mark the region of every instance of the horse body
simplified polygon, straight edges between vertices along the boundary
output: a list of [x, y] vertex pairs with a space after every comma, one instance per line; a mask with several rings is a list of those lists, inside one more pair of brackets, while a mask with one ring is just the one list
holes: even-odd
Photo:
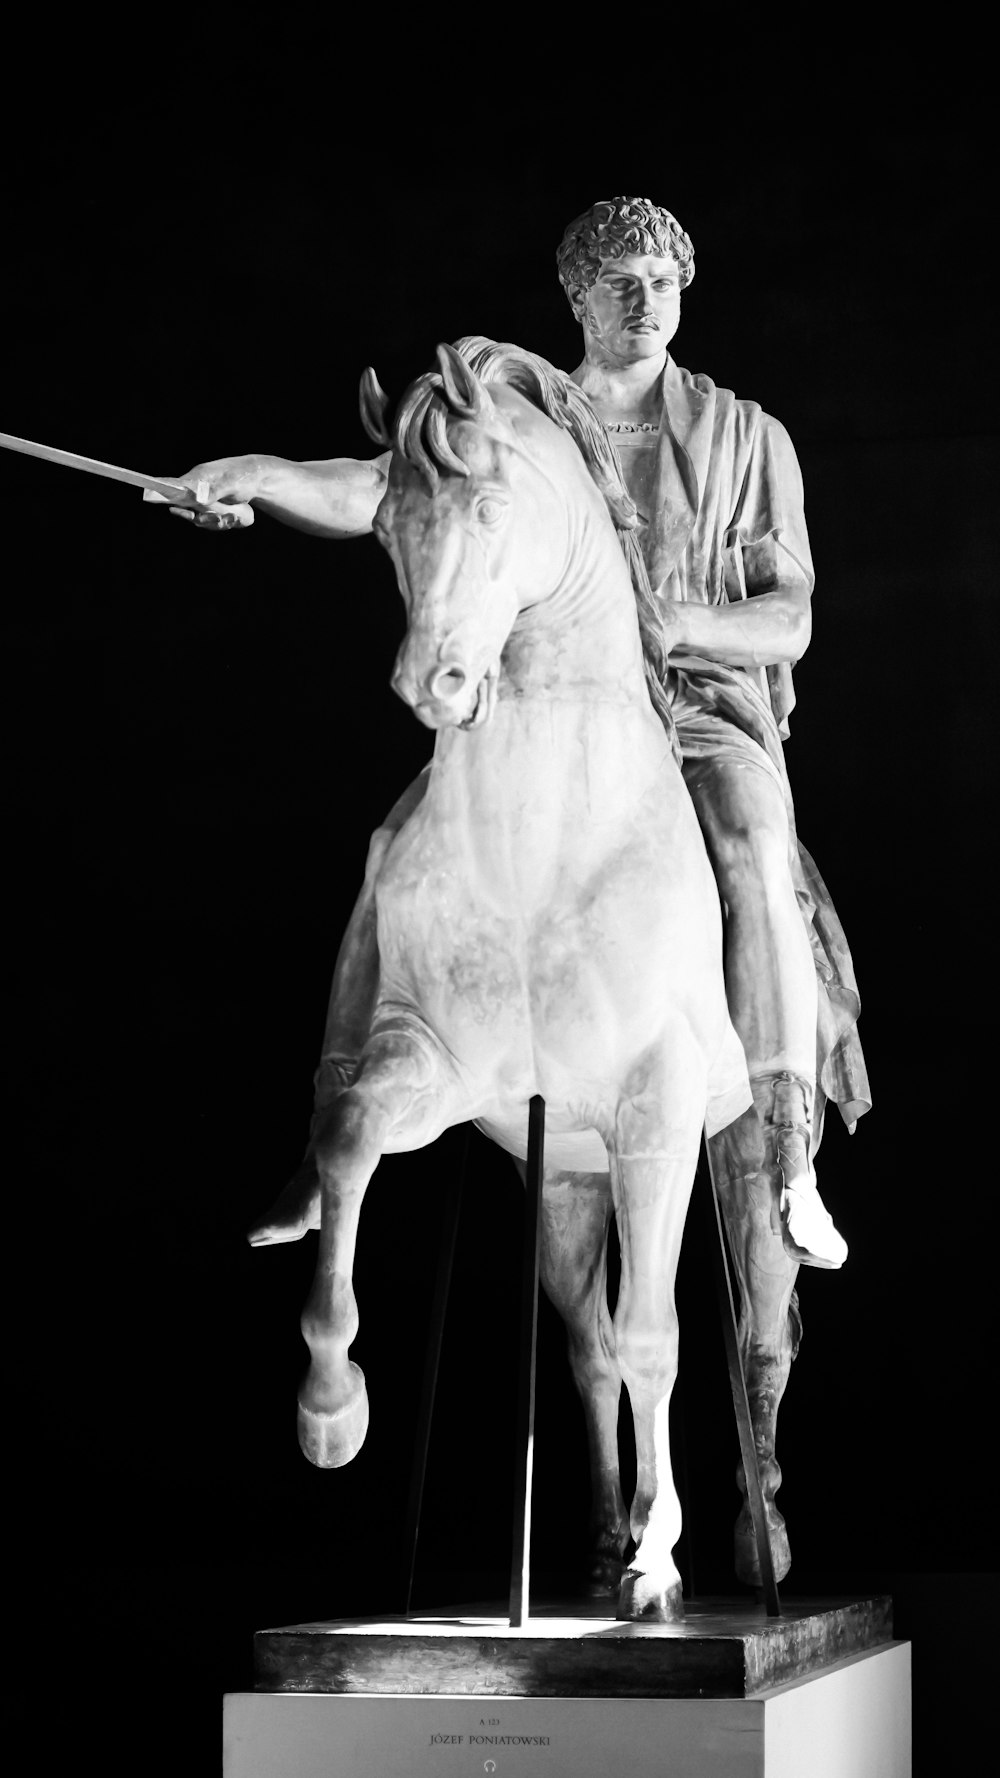
[[[682, 1607], [673, 1550], [681, 1518], [670, 1470], [667, 1412], [678, 1357], [673, 1282], [702, 1129], [720, 1130], [752, 1104], [743, 1055], [725, 1006], [719, 900], [699, 829], [667, 736], [647, 697], [633, 587], [606, 508], [574, 443], [512, 387], [485, 392], [456, 353], [442, 347], [416, 441], [402, 429], [375, 529], [393, 553], [409, 619], [394, 684], [438, 735], [428, 791], [385, 856], [375, 885], [381, 986], [355, 1081], [332, 1106], [315, 1145], [323, 1192], [318, 1269], [302, 1325], [313, 1359], [300, 1398], [300, 1441], [313, 1462], [333, 1467], [353, 1457], [367, 1429], [367, 1393], [348, 1351], [358, 1326], [351, 1277], [360, 1202], [380, 1154], [423, 1146], [451, 1124], [473, 1118], [507, 1150], [524, 1157], [529, 1097], [545, 1097], [547, 1159], [542, 1279], [569, 1326], [572, 1368], [584, 1399], [598, 1499], [597, 1547], [610, 1559], [620, 1557], [630, 1530], [637, 1547], [618, 1602], [620, 1616], [676, 1617]], [[617, 1482], [616, 1425], [622, 1380], [631, 1397], [639, 1476], [629, 1527]], [[605, 1236], [613, 1205], [622, 1251], [622, 1281], [612, 1330], [602, 1292]]]
[[[428, 794], [392, 847], [376, 885], [381, 986], [372, 1029], [406, 1016], [441, 1046], [454, 1073], [463, 1117], [475, 1118], [504, 1147], [524, 1158], [528, 1099], [537, 1091], [547, 1100], [547, 1151], [553, 1164], [608, 1170], [607, 1150], [622, 1085], [644, 1066], [664, 1066], [671, 1100], [697, 1059], [719, 1107], [708, 1119], [712, 1130], [729, 1121], [726, 1094], [743, 1086], [744, 1066], [721, 991], [719, 902], [691, 806], [661, 726], [648, 704], [640, 678], [635, 704], [501, 696], [491, 725], [470, 735], [448, 730], [439, 739]], [[693, 1094], [699, 1132], [707, 1101], [705, 1088]], [[401, 1131], [392, 1146], [417, 1145]], [[703, 910], [691, 920], [692, 900]]]
[[[503, 650], [500, 692], [491, 722], [469, 733], [453, 727], [439, 731], [428, 792], [391, 848], [376, 887], [381, 989], [372, 1029], [406, 1009], [441, 1041], [461, 1082], [466, 1115], [476, 1117], [512, 1152], [524, 1155], [527, 1103], [534, 1091], [546, 1098], [548, 1132], [599, 1130], [609, 1140], [623, 1081], [666, 1046], [700, 1056], [718, 1099], [743, 1086], [743, 1054], [730, 1025], [721, 978], [721, 923], [717, 893], [692, 807], [668, 741], [646, 695], [632, 590], [617, 540], [575, 446], [557, 437], [591, 526], [581, 527], [559, 586], [519, 615]], [[568, 1145], [607, 1171], [604, 1141]], [[710, 1131], [729, 1122], [728, 1104], [709, 1117]], [[671, 1079], [686, 1071], [671, 1052]]]

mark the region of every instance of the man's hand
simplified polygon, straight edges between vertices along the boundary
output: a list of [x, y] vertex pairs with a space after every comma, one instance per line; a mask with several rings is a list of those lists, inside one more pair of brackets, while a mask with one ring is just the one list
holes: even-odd
[[254, 523], [254, 511], [249, 502], [260, 494], [263, 479], [261, 459], [253, 455], [220, 459], [199, 465], [183, 476], [167, 478], [192, 489], [192, 505], [172, 505], [166, 497], [151, 490], [144, 490], [143, 500], [155, 504], [167, 504], [173, 515], [193, 523], [199, 528], [216, 531], [246, 528]]
[[248, 455], [217, 460], [199, 465], [178, 481], [191, 490], [190, 500], [174, 503], [150, 491], [144, 497], [169, 506], [171, 511], [204, 529], [217, 530], [243, 528], [254, 522], [254, 507], [286, 526], [323, 538], [344, 539], [371, 534], [373, 516], [385, 493], [391, 451], [371, 461], [346, 458], [297, 463], [269, 455]]

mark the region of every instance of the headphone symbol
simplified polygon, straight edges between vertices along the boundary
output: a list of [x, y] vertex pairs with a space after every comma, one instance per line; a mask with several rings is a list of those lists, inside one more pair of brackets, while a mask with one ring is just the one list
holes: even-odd
[[484, 1761], [484, 1771], [491, 1772], [496, 1772], [496, 1761], [491, 1758], [489, 1758]]

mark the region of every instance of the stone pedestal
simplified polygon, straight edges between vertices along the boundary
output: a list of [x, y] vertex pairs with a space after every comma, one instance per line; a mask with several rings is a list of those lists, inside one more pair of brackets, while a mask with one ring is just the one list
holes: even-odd
[[683, 1622], [668, 1625], [619, 1623], [595, 1606], [553, 1604], [534, 1608], [528, 1623], [515, 1629], [487, 1608], [465, 1607], [411, 1618], [335, 1620], [262, 1631], [255, 1636], [255, 1680], [257, 1690], [372, 1694], [575, 1697], [745, 1697], [814, 1672], [836, 1660], [874, 1648], [892, 1640], [891, 1600], [879, 1595], [865, 1600], [784, 1601], [780, 1618], [770, 1618], [754, 1603], [713, 1600], [688, 1602]]
[[486, 1773], [508, 1778], [527, 1773], [577, 1778], [626, 1772], [633, 1778], [851, 1778], [910, 1778], [909, 1646], [892, 1642], [889, 1600], [789, 1603], [776, 1621], [747, 1606], [690, 1605], [684, 1625], [636, 1626], [550, 1609], [515, 1631], [497, 1617], [466, 1611], [381, 1623], [340, 1621], [261, 1632], [257, 1639], [258, 1691], [226, 1699], [225, 1778], [415, 1778]]

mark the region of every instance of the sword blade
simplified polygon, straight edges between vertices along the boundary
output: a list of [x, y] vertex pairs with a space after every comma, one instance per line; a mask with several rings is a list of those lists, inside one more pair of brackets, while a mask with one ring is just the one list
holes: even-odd
[[0, 446], [50, 462], [157, 492], [173, 504], [198, 507], [199, 503], [192, 489], [184, 485], [113, 465], [78, 454], [25, 440], [0, 432]]

